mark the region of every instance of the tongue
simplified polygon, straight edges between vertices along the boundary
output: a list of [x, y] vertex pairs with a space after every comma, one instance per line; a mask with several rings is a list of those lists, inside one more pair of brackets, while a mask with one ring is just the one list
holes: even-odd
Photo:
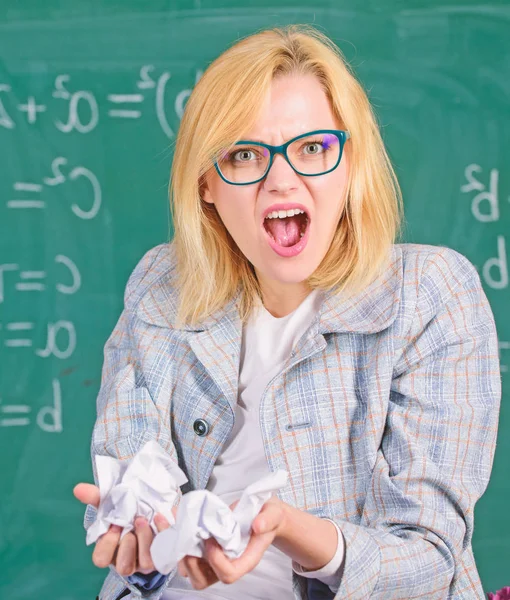
[[271, 219], [267, 219], [265, 223], [266, 227], [277, 243], [281, 246], [287, 247], [295, 245], [300, 240], [300, 227], [298, 217], [287, 217], [283, 219], [277, 218]]

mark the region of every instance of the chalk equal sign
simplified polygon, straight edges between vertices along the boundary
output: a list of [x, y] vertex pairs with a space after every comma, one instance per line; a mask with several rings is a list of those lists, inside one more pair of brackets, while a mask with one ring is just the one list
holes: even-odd
[[[144, 98], [143, 94], [108, 94], [107, 99], [114, 104], [131, 103], [135, 104], [143, 102]], [[107, 112], [110, 117], [134, 119], [140, 118], [141, 114], [141, 110], [119, 109], [111, 109]]]
[[22, 415], [30, 413], [31, 407], [27, 405], [0, 405], [0, 414], [4, 415], [6, 414], [14, 416], [6, 418], [4, 417], [0, 418], [0, 426], [5, 427], [22, 426], [26, 426], [30, 424], [30, 419], [26, 417], [20, 417], [17, 415]]
[[[10, 208], [17, 209], [36, 208], [38, 209], [45, 208], [46, 204], [45, 201], [22, 199], [7, 200], [7, 207]], [[41, 192], [42, 188], [42, 184], [37, 184], [25, 182], [15, 182], [13, 187], [16, 192]]]
[[[15, 322], [11, 323], [8, 323], [6, 327], [8, 331], [29, 331], [34, 329], [36, 323], [28, 322]], [[4, 343], [6, 347], [30, 347], [33, 345], [33, 341], [30, 339], [24, 338], [8, 339]]]

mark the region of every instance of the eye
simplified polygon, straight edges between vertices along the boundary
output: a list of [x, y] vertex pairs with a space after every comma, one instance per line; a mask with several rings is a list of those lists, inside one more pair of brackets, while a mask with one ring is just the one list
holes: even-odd
[[250, 161], [258, 158], [257, 154], [254, 150], [248, 149], [243, 149], [235, 152], [230, 155], [230, 160], [240, 162], [250, 162]]
[[[309, 141], [304, 144], [303, 147], [304, 154], [315, 155], [321, 153], [327, 149], [327, 145], [322, 142], [323, 141], [317, 140], [315, 141]], [[305, 150], [310, 149], [310, 152]]]

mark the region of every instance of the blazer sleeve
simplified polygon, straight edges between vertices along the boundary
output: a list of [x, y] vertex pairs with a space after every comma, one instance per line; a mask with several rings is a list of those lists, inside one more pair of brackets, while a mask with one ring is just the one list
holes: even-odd
[[[145, 382], [132, 332], [136, 318], [136, 308], [145, 286], [144, 279], [161, 251], [160, 245], [145, 254], [130, 276], [124, 293], [124, 308], [112, 332], [105, 345], [100, 389], [97, 398], [97, 416], [92, 434], [91, 452], [94, 480], [98, 484], [95, 461], [95, 455], [106, 455], [121, 460], [130, 460], [148, 440], [156, 440], [175, 462], [178, 462], [168, 423], [158, 411]], [[121, 583], [139, 596], [141, 590], [111, 567], [107, 589], [118, 588]], [[96, 518], [96, 509], [88, 504], [83, 522], [86, 530]], [[155, 597], [156, 593], [142, 592], [143, 596], [150, 598]], [[179, 503], [182, 493], [180, 489], [175, 504]], [[110, 600], [110, 593], [100, 597]]]
[[336, 598], [389, 600], [406, 598], [443, 599], [449, 597], [449, 588], [464, 552], [471, 547], [474, 506], [487, 487], [492, 467], [497, 433], [501, 386], [496, 329], [492, 312], [475, 268], [465, 257], [450, 249], [444, 248], [433, 253], [424, 261], [416, 299], [416, 307], [394, 367], [385, 429], [375, 462], [360, 525], [338, 520], [346, 545], [345, 567]]

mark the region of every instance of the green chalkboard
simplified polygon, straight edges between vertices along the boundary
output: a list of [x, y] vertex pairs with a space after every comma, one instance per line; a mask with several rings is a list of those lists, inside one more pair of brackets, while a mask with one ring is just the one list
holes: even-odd
[[0, 516], [0, 598], [8, 600], [89, 600], [95, 597], [105, 573], [93, 567], [81, 524], [83, 509], [70, 493], [75, 482], [92, 480], [89, 447], [100, 377], [103, 346], [121, 311], [123, 290], [129, 274], [145, 250], [173, 236], [166, 193], [175, 135], [190, 90], [210, 62], [239, 37], [267, 27], [292, 23], [315, 23], [340, 46], [368, 91], [403, 188], [407, 220], [406, 241], [452, 246], [476, 264], [496, 317], [500, 342], [504, 389], [497, 452], [490, 486], [476, 508], [475, 554], [485, 590], [492, 591], [510, 583], [510, 522], [508, 517], [510, 436], [510, 300], [508, 270], [510, 250], [510, 120], [510, 7], [508, 1], [445, 3], [438, 0], [289, 1], [179, 0], [44, 0], [3, 0], [0, 4], [0, 446], [2, 460]]

